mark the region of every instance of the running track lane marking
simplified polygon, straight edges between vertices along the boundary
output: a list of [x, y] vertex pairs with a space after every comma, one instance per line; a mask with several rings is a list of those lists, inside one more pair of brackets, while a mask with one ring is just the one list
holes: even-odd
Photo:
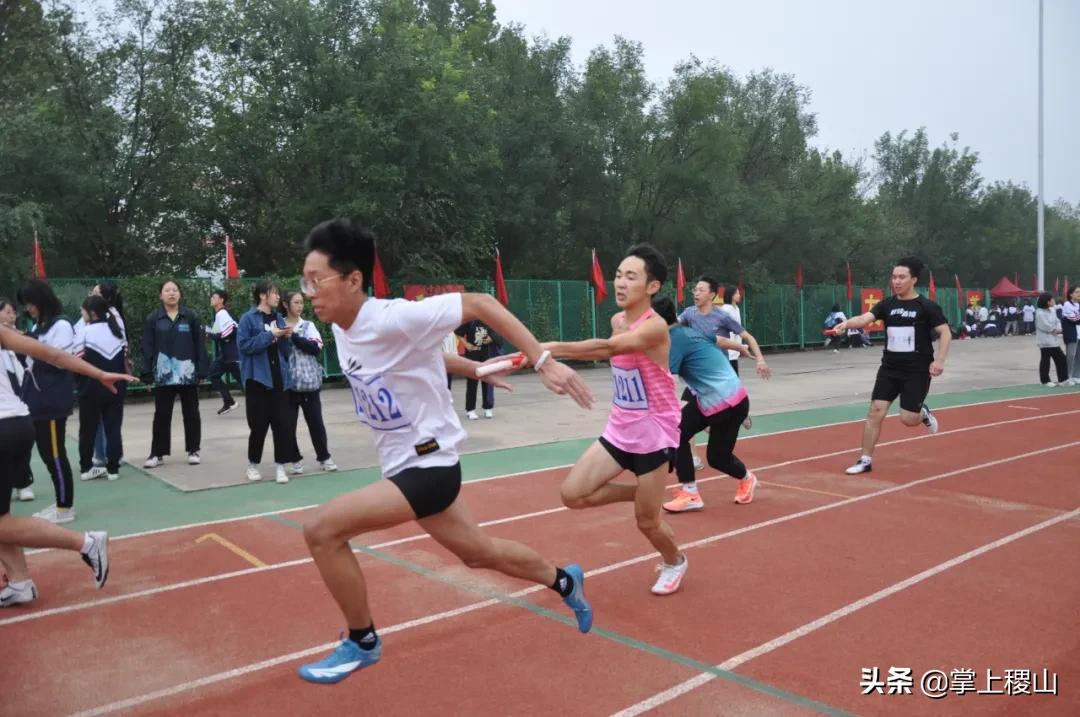
[[1008, 405], [1005, 407], [1022, 410], [1037, 411], [1042, 410], [1038, 408], [1016, 405]]
[[215, 533], [208, 533], [196, 539], [194, 543], [198, 544], [210, 540], [220, 545], [239, 557], [256, 567], [266, 567], [266, 563], [262, 561], [247, 551], [228, 540]]
[[[956, 470], [839, 501], [742, 527], [731, 531], [699, 540], [681, 547], [688, 548], [701, 546], [834, 508], [903, 490], [907, 488], [957, 475], [1080, 445], [1080, 440], [1072, 443], [1047, 448]], [[29, 614], [0, 620], [0, 627], [8, 625], [164, 593], [257, 573], [297, 566], [314, 562], [309, 557], [190, 580], [140, 591], [123, 595], [34, 612]], [[481, 523], [480, 528], [568, 510], [565, 506]], [[600, 574], [656, 558], [655, 552], [642, 556], [587, 572], [587, 576]], [[428, 538], [426, 533], [381, 543], [367, 547], [371, 549], [380, 549]], [[272, 519], [279, 518], [274, 514], [266, 514]], [[697, 481], [702, 482], [717, 478], [707, 478]]]
[[[304, 650], [273, 658], [105, 705], [75, 714], [71, 717], [96, 717], [215, 684], [238, 677], [316, 655], [334, 648], [339, 643], [331, 642]], [[679, 546], [683, 550], [704, 545], [762, 528], [900, 491], [918, 485], [1080, 445], [1080, 440], [1074, 442], [952, 471], [868, 494], [788, 515]], [[519, 598], [532, 593], [549, 589], [545, 586], [535, 585], [510, 594], [500, 599], [490, 599], [379, 629], [381, 634], [389, 634], [449, 619], [481, 609], [500, 604], [507, 598]], [[650, 553], [586, 572], [586, 576], [591, 577], [657, 558], [656, 553]], [[65, 612], [93, 605], [73, 606], [2, 621], [0, 625], [34, 619], [47, 613]], [[1076, 516], [1080, 511], [1075, 511], [1051, 519], [1057, 522]], [[200, 584], [225, 579], [225, 575], [191, 582]], [[264, 568], [241, 571], [245, 574], [275, 569], [275, 565]], [[175, 588], [165, 587], [143, 592], [148, 593], [164, 592]], [[104, 600], [96, 604], [121, 601], [122, 597]], [[293, 565], [311, 561], [307, 559], [302, 561], [291, 561]], [[713, 679], [714, 675], [708, 674], [706, 681]]]
[[[716, 666], [718, 671], [731, 671], [749, 661], [774, 651], [801, 637], [816, 631], [853, 613], [977, 557], [1025, 537], [1076, 517], [1080, 516], [1079, 508], [1004, 537], [946, 561], [904, 580], [851, 603], [828, 614], [758, 646], [737, 655]], [[616, 713], [612, 717], [634, 717], [673, 700], [713, 680], [717, 676], [711, 672], [705, 672], [670, 689]]]
[[[178, 531], [187, 529], [273, 516], [317, 508], [318, 503], [292, 508], [192, 523], [110, 537], [111, 542]], [[879, 443], [877, 448], [998, 426], [1080, 413], [1078, 409], [1019, 419], [1012, 419], [945, 431], [932, 435], [928, 434]], [[462, 486], [570, 468], [574, 464], [565, 464], [501, 475], [464, 481]], [[762, 467], [754, 468], [755, 472], [773, 469], [804, 462], [837, 456], [862, 450], [857, 447], [820, 455], [795, 459]], [[740, 438], [742, 440], [761, 438], [799, 431], [803, 431], [861, 422], [866, 419], [859, 419], [796, 429], [790, 429]], [[936, 413], [951, 409], [999, 403], [1014, 399], [999, 400], [934, 409]], [[47, 552], [52, 548], [25, 550], [27, 556]], [[714, 476], [696, 480], [700, 483], [719, 479], [726, 476]], [[673, 484], [667, 488], [678, 487]], [[411, 538], [420, 539], [427, 536]], [[1030, 398], [1045, 398], [1039, 396]]]

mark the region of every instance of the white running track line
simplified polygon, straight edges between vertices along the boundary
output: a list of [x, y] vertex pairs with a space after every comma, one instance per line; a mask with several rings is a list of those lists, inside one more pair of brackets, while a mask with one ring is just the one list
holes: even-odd
[[[774, 651], [793, 641], [818, 630], [855, 612], [977, 557], [1025, 537], [1076, 517], [1080, 516], [1080, 509], [1076, 509], [1004, 537], [946, 561], [895, 584], [862, 598], [760, 645], [737, 655], [716, 666], [718, 670], [731, 671], [749, 661]], [[634, 717], [673, 700], [715, 679], [717, 675], [710, 673], [701, 673], [693, 678], [616, 713], [612, 717]]]
[[[29, 614], [0, 620], [0, 627], [8, 625], [164, 593], [242, 576], [302, 565], [312, 562], [311, 557], [219, 574], [146, 589], [141, 591], [34, 612]], [[828, 508], [854, 500], [877, 496], [924, 482], [964, 472], [971, 469], [961, 469], [955, 472], [896, 486], [892, 488], [801, 512], [750, 525], [715, 538], [708, 538], [688, 546], [697, 547], [717, 539], [723, 539], [762, 527], [767, 527], [794, 517], [801, 517], [822, 508]], [[942, 432], [934, 435], [942, 436], [1001, 425], [1052, 418], [1064, 415], [1080, 413], [1078, 409], [1073, 411], [1005, 421]], [[566, 506], [552, 508], [478, 523], [480, 527], [488, 527], [566, 511]], [[848, 449], [841, 451], [796, 459], [757, 468], [754, 472], [762, 472], [799, 463], [850, 453], [859, 449]], [[431, 538], [426, 532], [364, 547], [375, 550]], [[898, 444], [935, 437], [928, 434], [882, 443], [878, 447]], [[697, 479], [697, 484], [726, 478], [726, 474]], [[1042, 451], [1056, 450], [1069, 446], [1057, 446]], [[614, 569], [635, 563], [617, 564]], [[1006, 458], [999, 462], [1011, 461], [1016, 458]], [[1039, 455], [1039, 451], [1024, 456]], [[278, 515], [276, 512], [262, 515]], [[989, 466], [997, 463], [983, 464]]]
[[[78, 713], [72, 717], [95, 717], [203, 687], [321, 653], [334, 647], [337, 643], [327, 643], [315, 647], [262, 661], [116, 702]], [[854, 498], [840, 501], [689, 543], [679, 547], [683, 550], [698, 547], [764, 527], [777, 524], [899, 491], [922, 484], [1080, 445], [1080, 440], [1074, 442], [952, 471]], [[501, 603], [499, 599], [488, 599], [448, 611], [397, 624], [380, 630], [383, 635], [447, 619]], [[590, 577], [643, 562], [657, 559], [656, 552], [585, 572]], [[517, 598], [549, 588], [539, 585], [533, 586], [510, 594], [509, 598]], [[1058, 522], [1075, 516], [1080, 510], [1053, 518], [1051, 522]], [[248, 573], [263, 570], [257, 568], [241, 572]]]
[[[111, 542], [179, 531], [183, 530], [290, 513], [317, 508], [319, 504], [313, 504], [285, 509], [191, 523], [110, 537]], [[565, 464], [464, 481], [463, 486], [570, 468], [574, 464]], [[781, 435], [794, 432], [808, 431], [862, 422], [866, 419], [854, 419], [815, 426], [783, 430], [762, 434], [740, 437], [740, 441]], [[805, 458], [755, 469], [757, 471], [786, 466], [794, 463], [841, 455], [859, 450], [857, 447], [815, 457]], [[1013, 423], [1030, 419], [1013, 419], [959, 429], [939, 432], [935, 435], [946, 435], [971, 430], [975, 430]], [[935, 409], [935, 413], [953, 409], [974, 407], [999, 403], [1018, 399], [998, 399], [996, 400], [951, 406]], [[927, 435], [891, 441], [878, 444], [878, 448], [931, 437]], [[24, 553], [29, 556], [54, 550], [48, 548], [27, 550]], [[1078, 411], [1066, 411], [1038, 417], [1045, 418], [1067, 415]], [[700, 479], [696, 482], [706, 482], [723, 476], [717, 476], [712, 478]], [[1050, 396], [1034, 396], [1019, 400], [1034, 398], [1045, 398]]]
[[1008, 405], [1005, 407], [1015, 409], [1033, 411], [1039, 411], [1042, 410], [1038, 408], [1016, 405]]

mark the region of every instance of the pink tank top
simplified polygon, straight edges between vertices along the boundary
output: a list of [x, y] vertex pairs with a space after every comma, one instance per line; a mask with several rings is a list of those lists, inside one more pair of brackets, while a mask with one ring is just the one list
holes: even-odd
[[[631, 453], [644, 454], [678, 447], [681, 410], [676, 394], [675, 381], [667, 366], [658, 365], [642, 352], [611, 357], [611, 365], [614, 382], [613, 405], [603, 437], [618, 448]], [[631, 325], [631, 331], [654, 314], [651, 309]]]

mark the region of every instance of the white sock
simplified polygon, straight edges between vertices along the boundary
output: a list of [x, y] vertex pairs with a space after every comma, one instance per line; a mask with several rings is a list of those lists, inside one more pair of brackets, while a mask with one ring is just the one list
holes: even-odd
[[872, 457], [869, 455], [864, 453], [861, 457], [859, 461], [867, 463], [872, 463]]
[[12, 589], [21, 591], [27, 589], [32, 583], [32, 579], [28, 579], [16, 582], [12, 581], [8, 581], [8, 586]]
[[80, 552], [84, 555], [88, 554], [92, 548], [94, 544], [94, 540], [88, 533], [84, 533], [84, 544]]
[[687, 483], [682, 483], [681, 487], [685, 492], [693, 494], [698, 494], [698, 488], [695, 481]]

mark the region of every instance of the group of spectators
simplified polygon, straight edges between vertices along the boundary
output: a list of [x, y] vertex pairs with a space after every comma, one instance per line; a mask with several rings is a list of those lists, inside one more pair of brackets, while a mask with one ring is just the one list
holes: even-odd
[[[305, 470], [297, 436], [298, 417], [302, 411], [321, 470], [338, 471], [330, 453], [321, 404], [323, 342], [315, 323], [304, 318], [305, 300], [300, 291], [282, 291], [275, 283], [263, 282], [253, 287], [251, 308], [236, 323], [229, 311], [230, 295], [219, 289], [210, 298], [215, 320], [207, 327], [196, 310], [184, 305], [181, 283], [167, 278], [159, 287], [160, 304], [144, 320], [139, 344], [141, 381], [153, 389], [154, 407], [150, 446], [143, 468], [152, 469], [162, 465], [172, 450], [172, 412], [178, 399], [182, 411], [186, 462], [193, 466], [201, 464], [202, 424], [197, 387], [206, 378], [222, 398], [221, 416], [239, 405], [223, 377], [231, 376], [243, 392], [249, 429], [246, 477], [253, 481], [262, 479], [260, 468], [267, 431], [272, 431], [276, 482], [283, 483]], [[58, 524], [74, 521], [74, 474], [66, 448], [67, 419], [78, 406], [79, 479], [117, 479], [124, 452], [122, 433], [126, 385], [121, 382], [115, 395], [96, 382], [76, 378], [72, 372], [3, 350], [0, 360], [13, 388], [28, 407], [34, 424], [38, 454], [51, 477], [57, 502], [34, 515]], [[15, 330], [19, 306], [31, 322], [28, 335], [111, 373], [131, 373], [132, 361], [122, 296], [114, 282], [102, 282], [94, 286], [81, 305], [81, 317], [74, 323], [63, 314], [62, 304], [46, 280], [29, 280], [12, 300], [0, 297], [0, 323]], [[17, 480], [11, 498], [22, 501], [35, 501], [32, 474]], [[207, 337], [216, 344], [215, 361], [209, 364]]]

